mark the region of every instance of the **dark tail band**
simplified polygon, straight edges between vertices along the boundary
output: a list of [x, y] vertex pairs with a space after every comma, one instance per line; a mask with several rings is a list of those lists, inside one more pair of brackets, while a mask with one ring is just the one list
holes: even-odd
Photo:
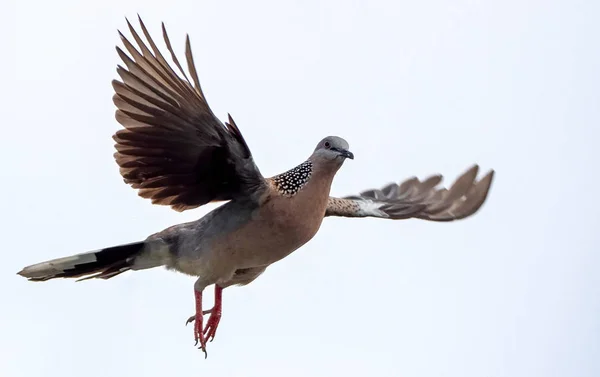
[[18, 274], [27, 278], [31, 281], [44, 281], [56, 278], [82, 278], [78, 280], [84, 280], [92, 278], [98, 278], [107, 279], [115, 276], [130, 269], [134, 259], [138, 255], [144, 250], [146, 242], [135, 242], [66, 257], [43, 262], [23, 268]]

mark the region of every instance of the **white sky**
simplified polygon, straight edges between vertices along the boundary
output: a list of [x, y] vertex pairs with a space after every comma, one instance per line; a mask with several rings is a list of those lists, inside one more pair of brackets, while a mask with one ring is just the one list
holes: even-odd
[[[3, 49], [2, 131], [0, 204], [4, 259], [0, 266], [3, 308], [0, 312], [0, 375], [5, 376], [307, 376], [505, 376], [600, 376], [600, 250], [598, 185], [600, 97], [599, 2], [589, 1], [176, 1], [15, 1], [1, 4]], [[110, 80], [116, 77], [118, 28], [125, 30], [124, 15], [133, 19], [138, 11], [157, 38], [163, 20], [178, 51], [182, 54], [185, 32], [189, 32], [204, 89], [212, 108], [223, 119], [229, 111], [240, 126], [264, 175], [274, 175], [304, 160], [323, 136], [334, 134], [347, 138], [357, 159], [346, 163], [334, 183], [333, 194], [346, 195], [414, 175], [445, 174], [447, 184], [472, 163], [498, 171], [488, 203], [473, 219], [450, 224], [404, 221], [327, 219], [314, 241], [275, 265], [250, 286], [225, 290], [223, 319], [206, 361], [193, 344], [192, 329], [183, 323], [193, 312], [193, 278], [160, 269], [129, 274], [107, 281], [30, 283], [14, 274], [26, 264], [140, 239], [169, 225], [198, 218], [215, 206], [181, 214], [149, 204], [122, 182], [113, 159], [114, 108]]]

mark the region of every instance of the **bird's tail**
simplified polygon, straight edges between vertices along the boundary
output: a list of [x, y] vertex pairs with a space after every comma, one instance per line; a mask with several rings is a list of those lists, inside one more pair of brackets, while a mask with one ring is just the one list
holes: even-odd
[[25, 267], [18, 274], [27, 278], [31, 281], [44, 281], [55, 278], [82, 278], [78, 280], [94, 278], [109, 279], [132, 268], [135, 258], [143, 252], [148, 245], [146, 241], [132, 243], [125, 244], [47, 261]]

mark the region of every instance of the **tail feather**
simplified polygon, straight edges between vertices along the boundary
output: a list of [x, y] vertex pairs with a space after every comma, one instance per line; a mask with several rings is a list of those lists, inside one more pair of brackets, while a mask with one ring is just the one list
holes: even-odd
[[18, 274], [26, 278], [31, 281], [44, 281], [56, 278], [82, 278], [78, 280], [84, 280], [92, 278], [100, 278], [107, 279], [115, 276], [130, 269], [136, 256], [140, 254], [146, 246], [146, 241], [125, 244], [70, 256], [51, 260], [25, 267]]

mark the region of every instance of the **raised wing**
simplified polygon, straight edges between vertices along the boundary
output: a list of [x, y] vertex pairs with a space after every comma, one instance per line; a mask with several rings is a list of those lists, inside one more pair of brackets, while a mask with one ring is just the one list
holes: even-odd
[[365, 191], [356, 196], [350, 196], [343, 198], [330, 197], [325, 216], [362, 217], [374, 217], [390, 219], [399, 219], [416, 218], [433, 221], [451, 221], [465, 218], [475, 213], [483, 204], [486, 199], [493, 179], [494, 171], [490, 170], [482, 179], [476, 180], [479, 167], [474, 165], [457, 179], [449, 189], [437, 187], [443, 177], [439, 175], [434, 175], [422, 181], [414, 177], [406, 180], [400, 184], [392, 183], [378, 190], [377, 189]]
[[114, 134], [116, 152], [114, 156], [125, 182], [137, 190], [140, 196], [150, 199], [154, 204], [167, 205], [178, 211], [194, 208], [209, 202], [245, 197], [257, 199], [267, 186], [241, 133], [229, 115], [229, 122], [224, 124], [213, 114], [202, 91], [194, 64], [188, 35], [184, 52], [192, 83], [182, 68], [173, 50], [163, 23], [163, 38], [172, 60], [182, 77], [179, 76], [163, 56], [150, 36], [143, 22], [139, 19], [141, 29], [148, 43], [147, 45], [127, 20], [128, 27], [140, 51], [119, 32], [122, 41], [130, 57], [117, 46], [117, 51], [125, 67], [119, 65], [117, 71], [121, 79], [112, 82], [115, 93], [113, 100], [117, 108], [116, 119], [124, 128]]

